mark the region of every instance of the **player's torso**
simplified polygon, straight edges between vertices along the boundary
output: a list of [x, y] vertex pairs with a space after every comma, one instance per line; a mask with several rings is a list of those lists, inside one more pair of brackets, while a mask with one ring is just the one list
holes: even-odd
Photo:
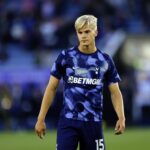
[[84, 54], [82, 53], [77, 50], [71, 50], [73, 51], [69, 51], [66, 55], [65, 60], [66, 61], [64, 69], [65, 69], [65, 73], [64, 80], [69, 84], [75, 84], [81, 86], [81, 85], [84, 86], [88, 85], [89, 86], [102, 86], [103, 82], [104, 76], [108, 68], [108, 64], [104, 57], [103, 56], [99, 51], [99, 49], [97, 52], [90, 54]]
[[105, 74], [108, 68], [108, 64], [107, 62], [100, 51], [98, 49], [95, 53], [88, 55], [89, 54], [84, 54], [75, 49], [66, 52], [64, 70], [65, 73], [63, 78], [64, 80], [64, 84], [65, 88], [64, 91], [65, 107], [65, 111], [67, 112], [64, 112], [66, 117], [75, 119], [89, 121], [87, 120], [92, 120], [97, 121], [101, 120], [101, 114], [100, 114], [102, 110], [102, 94], [103, 82]]

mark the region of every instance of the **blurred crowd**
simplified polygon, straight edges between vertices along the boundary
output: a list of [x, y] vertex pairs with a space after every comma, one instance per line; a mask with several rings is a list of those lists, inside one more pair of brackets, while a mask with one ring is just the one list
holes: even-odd
[[96, 16], [99, 20], [99, 25], [100, 35], [102, 36], [108, 32], [110, 32], [120, 28], [127, 32], [131, 32], [138, 33], [145, 32], [145, 33], [150, 31], [150, 20], [149, 22], [150, 14], [150, 2], [147, 0], [91, 0], [10, 0], [1, 0], [0, 3], [0, 49], [3, 49], [5, 44], [11, 42], [20, 43], [24, 45], [27, 49], [32, 50], [59, 48], [64, 48], [75, 43], [74, 22], [77, 17], [84, 14], [92, 14]]
[[[77, 17], [84, 14], [92, 14], [96, 16], [99, 20], [98, 25], [99, 34], [97, 40], [100, 40], [108, 34], [119, 29], [121, 29], [127, 33], [141, 34], [142, 33], [150, 33], [150, 0], [1, 0], [0, 3], [0, 65], [2, 65], [9, 60], [9, 54], [13, 48], [11, 45], [19, 46], [19, 51], [24, 51], [36, 53], [40, 54], [41, 51], [49, 52], [54, 50], [61, 49], [77, 44], [76, 34], [74, 28], [74, 22]], [[32, 128], [38, 113], [44, 89], [42, 86], [35, 83], [18, 84], [0, 83], [0, 129], [5, 127], [8, 128], [18, 128], [23, 126]], [[55, 111], [59, 113], [59, 104], [56, 104]], [[59, 95], [61, 100], [61, 92], [57, 95]], [[127, 94], [127, 93], [124, 95], [128, 95], [127, 99], [131, 96]], [[37, 57], [37, 54], [36, 55], [33, 57]]]
[[[42, 84], [28, 82], [30, 83], [20, 84], [16, 84], [18, 83], [12, 84], [0, 84], [0, 131], [1, 129], [12, 130], [33, 129], [36, 120], [40, 109], [41, 102], [43, 95], [43, 89], [44, 91], [46, 84], [43, 88], [41, 85]], [[47, 119], [46, 119], [48, 127], [52, 128], [56, 127], [61, 107], [63, 102], [62, 99], [62, 92], [59, 87], [53, 104], [47, 115]]]
[[22, 45], [28, 50], [32, 51], [49, 50], [59, 48], [65, 48], [71, 45], [76, 44], [76, 39], [74, 29], [74, 22], [77, 17], [84, 14], [92, 14], [96, 16], [99, 20], [99, 37], [103, 37], [104, 35], [117, 29], [122, 29], [127, 32], [138, 33], [146, 33], [150, 31], [150, 20], [149, 22], [150, 14], [150, 2], [147, 0], [90, 0], [27, 0], [1, 0], [0, 3], [0, 60], [4, 60], [8, 58], [5, 46], [9, 43], [17, 43]]
[[32, 123], [37, 115], [37, 113], [39, 110], [39, 108], [42, 96], [40, 85], [37, 85], [33, 83], [29, 83], [29, 84], [22, 85], [22, 87], [21, 88], [19, 84], [7, 85], [9, 84], [4, 84], [0, 85], [0, 109], [0, 129], [16, 129], [22, 127], [27, 127], [33, 125], [33, 123]]

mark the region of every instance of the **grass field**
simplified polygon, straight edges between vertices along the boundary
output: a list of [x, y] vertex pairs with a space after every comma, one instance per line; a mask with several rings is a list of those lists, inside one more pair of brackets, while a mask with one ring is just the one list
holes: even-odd
[[[36, 136], [34, 132], [0, 132], [0, 150], [55, 150], [55, 145], [56, 131], [48, 131], [46, 135], [42, 140], [37, 137]], [[107, 150], [149, 150], [150, 148], [150, 128], [145, 129], [143, 128], [135, 128], [131, 129], [130, 127], [130, 129], [126, 129], [126, 132], [122, 135], [114, 135], [113, 129], [105, 130], [105, 138]]]

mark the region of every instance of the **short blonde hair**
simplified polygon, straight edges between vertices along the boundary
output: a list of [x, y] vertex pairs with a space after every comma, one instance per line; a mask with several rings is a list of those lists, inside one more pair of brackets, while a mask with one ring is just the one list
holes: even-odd
[[86, 26], [87, 27], [88, 27], [94, 30], [97, 30], [97, 18], [95, 16], [91, 15], [85, 15], [81, 16], [78, 18], [77, 19], [75, 22], [75, 29], [78, 30], [79, 30]]

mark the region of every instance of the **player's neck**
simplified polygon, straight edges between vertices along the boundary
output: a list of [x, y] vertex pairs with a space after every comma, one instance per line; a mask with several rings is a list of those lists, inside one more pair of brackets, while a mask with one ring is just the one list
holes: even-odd
[[79, 45], [78, 47], [79, 51], [84, 52], [82, 53], [87, 53], [88, 54], [96, 52], [97, 48], [96, 48], [95, 44], [91, 45]]

